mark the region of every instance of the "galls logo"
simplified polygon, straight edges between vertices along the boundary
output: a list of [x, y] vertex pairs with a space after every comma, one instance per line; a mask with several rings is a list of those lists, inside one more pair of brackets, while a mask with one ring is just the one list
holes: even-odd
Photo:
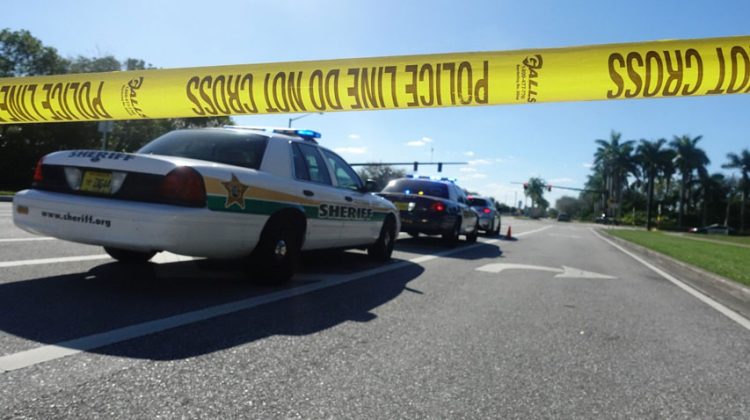
[[541, 54], [525, 57], [521, 64], [516, 65], [516, 101], [525, 101], [530, 103], [537, 102], [537, 96], [539, 92], [539, 79], [540, 71], [543, 66], [543, 58]]
[[137, 94], [138, 96], [138, 91], [142, 86], [144, 78], [142, 76], [130, 80], [128, 83], [122, 86], [121, 95], [121, 99], [124, 109], [132, 116], [137, 116], [141, 118], [148, 118], [141, 108], [138, 101]]

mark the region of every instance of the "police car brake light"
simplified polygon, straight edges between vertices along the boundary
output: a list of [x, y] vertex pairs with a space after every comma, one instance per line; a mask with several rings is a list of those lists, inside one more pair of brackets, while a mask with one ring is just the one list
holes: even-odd
[[206, 198], [206, 193], [203, 179], [197, 171], [189, 167], [176, 167], [166, 175], [162, 181], [159, 189], [162, 199], [165, 203], [193, 207], [201, 207], [205, 206]]
[[39, 183], [43, 181], [43, 174], [42, 170], [43, 162], [44, 158], [43, 157], [38, 160], [38, 161], [34, 171], [33, 180], [34, 183]]
[[431, 205], [431, 209], [437, 212], [443, 212], [445, 209], [445, 204], [442, 202], [441, 202], [437, 201], [439, 202], [435, 202]]
[[484, 208], [483, 211], [483, 213], [488, 214], [492, 211], [488, 208]]

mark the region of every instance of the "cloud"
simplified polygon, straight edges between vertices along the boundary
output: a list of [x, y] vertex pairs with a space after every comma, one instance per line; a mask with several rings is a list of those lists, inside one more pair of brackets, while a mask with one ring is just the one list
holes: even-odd
[[470, 167], [463, 167], [458, 170], [461, 172], [468, 173], [472, 173], [477, 172], [477, 169]]
[[341, 154], [363, 154], [367, 152], [367, 148], [365, 147], [343, 147], [339, 148], [335, 148], [334, 151]]
[[464, 155], [470, 157], [472, 157], [476, 154], [472, 151], [467, 151], [463, 153]]
[[478, 159], [474, 160], [471, 160], [467, 163], [470, 165], [490, 165], [492, 162], [490, 160], [484, 159]]
[[589, 169], [594, 167], [594, 164], [590, 163], [584, 163], [583, 162], [582, 167]]
[[471, 174], [466, 176], [465, 178], [468, 179], [482, 179], [487, 178], [487, 175], [482, 173], [471, 173]]
[[428, 137], [422, 137], [422, 139], [420, 140], [410, 141], [404, 144], [408, 145], [406, 146], [415, 147], [421, 147], [426, 145], [429, 143], [433, 142], [433, 139], [432, 139]]
[[360, 135], [355, 133], [351, 133], [353, 134], [349, 134], [348, 137], [349, 139], [356, 140], [360, 139]]

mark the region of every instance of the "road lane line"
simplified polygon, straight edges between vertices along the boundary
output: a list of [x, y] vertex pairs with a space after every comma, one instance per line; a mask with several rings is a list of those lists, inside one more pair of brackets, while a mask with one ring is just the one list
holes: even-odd
[[[247, 299], [215, 306], [138, 324], [32, 349], [0, 357], [0, 372], [14, 371], [41, 363], [54, 360], [85, 351], [133, 339], [229, 314], [313, 292], [378, 274], [407, 267], [411, 264], [415, 264], [466, 251], [485, 245], [500, 242], [499, 238], [489, 241], [460, 247], [429, 255], [422, 256], [347, 275], [332, 277], [326, 280]], [[524, 236], [548, 229], [553, 226], [546, 227], [521, 233], [515, 236]], [[105, 255], [101, 255], [92, 257], [109, 258]]]
[[41, 241], [54, 240], [57, 238], [47, 237], [32, 237], [28, 238], [12, 238], [0, 239], [0, 243], [18, 242], [31, 241]]
[[750, 321], [722, 304], [691, 287], [682, 281], [660, 269], [633, 253], [600, 234], [595, 229], [590, 228], [593, 233], [598, 237], [624, 253], [634, 259], [680, 288], [740, 325], [750, 331]]
[[67, 257], [50, 258], [40, 259], [20, 260], [14, 261], [0, 262], [0, 268], [4, 268], [22, 266], [32, 265], [49, 264], [71, 262], [85, 261], [105, 259], [112, 258], [108, 255], [104, 254], [98, 255], [75, 256]]

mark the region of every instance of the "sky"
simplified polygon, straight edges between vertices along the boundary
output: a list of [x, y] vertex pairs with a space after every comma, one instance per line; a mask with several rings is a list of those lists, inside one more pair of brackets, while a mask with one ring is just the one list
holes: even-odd
[[[2, 0], [0, 28], [25, 29], [65, 57], [114, 55], [117, 59], [138, 58], [161, 68], [168, 68], [458, 52], [497, 51], [661, 40], [750, 35], [750, 2], [744, 0], [722, 1], [629, 1], [539, 0], [532, 2], [508, 1], [404, 1], [308, 0], [240, 1], [80, 0], [76, 1]], [[307, 115], [293, 122], [294, 126], [322, 132], [322, 144], [339, 152], [349, 163], [403, 161], [467, 161], [467, 165], [445, 167], [441, 175], [457, 178], [459, 185], [509, 204], [524, 197], [521, 183], [536, 175], [554, 186], [582, 187], [591, 168], [596, 139], [608, 139], [612, 130], [621, 132], [624, 139], [670, 139], [676, 135], [704, 136], [699, 144], [711, 159], [710, 171], [731, 173], [721, 168], [728, 153], [750, 148], [750, 134], [747, 129], [750, 94], [733, 96], [554, 103], [496, 106], [327, 113]], [[283, 126], [298, 115], [234, 116], [236, 124]], [[572, 192], [554, 189], [544, 196], [551, 202]], [[438, 175], [435, 168], [420, 168], [420, 175]]]

